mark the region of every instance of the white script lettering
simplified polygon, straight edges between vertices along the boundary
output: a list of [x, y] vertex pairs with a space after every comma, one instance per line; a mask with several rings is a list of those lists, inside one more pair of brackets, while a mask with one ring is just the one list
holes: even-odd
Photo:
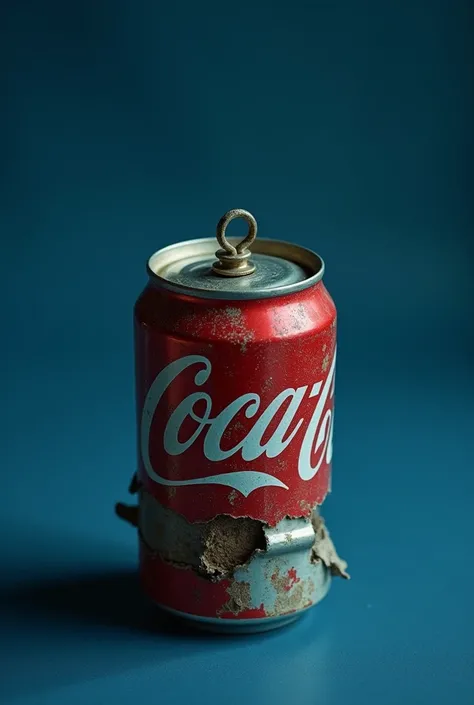
[[[261, 414], [247, 435], [232, 448], [224, 450], [221, 443], [224, 434], [239, 413], [244, 413], [247, 418], [254, 418], [260, 407], [261, 399], [257, 393], [246, 393], [237, 398], [213, 418], [211, 397], [203, 392], [193, 392], [180, 402], [168, 419], [163, 436], [163, 446], [166, 453], [172, 456], [180, 455], [190, 448], [201, 434], [205, 432], [203, 447], [204, 456], [212, 462], [222, 461], [240, 452], [244, 463], [253, 462], [264, 454], [269, 458], [274, 458], [281, 454], [293, 440], [304, 422], [303, 417], [298, 420], [290, 432], [290, 428], [309, 387], [305, 385], [296, 389], [288, 388], [279, 393]], [[229, 486], [247, 496], [257, 488], [265, 486], [275, 486], [288, 489], [287, 485], [271, 474], [248, 469], [187, 480], [168, 480], [154, 471], [149, 454], [149, 441], [151, 425], [157, 408], [164, 394], [176, 378], [187, 368], [198, 367], [193, 381], [197, 387], [202, 386], [209, 379], [212, 369], [210, 361], [205, 356], [189, 355], [171, 363], [159, 373], [150, 387], [143, 406], [140, 434], [141, 454], [146, 471], [152, 480], [165, 486], [181, 486], [203, 484], [219, 484]], [[299, 456], [298, 473], [302, 480], [310, 480], [316, 475], [324, 460], [329, 464], [332, 456], [333, 412], [330, 407], [323, 414], [328, 398], [332, 399], [334, 393], [335, 353], [325, 383], [318, 381], [312, 385], [308, 398], [317, 397], [317, 403], [303, 438]], [[263, 437], [279, 410], [290, 400], [277, 427], [266, 442], [262, 443]], [[186, 440], [178, 440], [180, 430], [186, 418], [191, 419], [198, 425]], [[199, 415], [196, 410], [198, 403], [204, 408]], [[313, 467], [311, 458], [314, 454], [318, 459]]]

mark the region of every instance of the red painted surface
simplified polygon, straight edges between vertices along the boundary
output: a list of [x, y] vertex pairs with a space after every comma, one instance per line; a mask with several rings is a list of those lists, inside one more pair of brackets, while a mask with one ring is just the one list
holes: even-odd
[[288, 592], [289, 592], [294, 585], [300, 582], [300, 578], [297, 575], [296, 569], [295, 568], [291, 568], [288, 572], [287, 576], [287, 580], [284, 586], [284, 590]]
[[245, 619], [254, 619], [268, 617], [263, 604], [262, 603], [258, 608], [254, 608], [242, 611], [237, 614], [230, 612], [221, 612], [220, 616], [225, 619], [232, 619], [236, 620]]
[[[335, 307], [323, 284], [319, 283], [313, 287], [290, 296], [256, 301], [218, 301], [180, 296], [149, 285], [138, 300], [135, 309], [137, 409], [139, 425], [146, 395], [157, 374], [171, 362], [189, 355], [205, 356], [213, 366], [208, 381], [199, 386], [194, 381], [199, 368], [195, 365], [186, 369], [170, 384], [153, 417], [149, 445], [150, 459], [156, 471], [171, 480], [186, 480], [225, 473], [251, 470], [268, 473], [285, 483], [289, 489], [274, 486], [257, 488], [247, 497], [227, 486], [217, 484], [195, 485], [170, 489], [156, 483], [147, 475], [139, 452], [139, 475], [141, 483], [162, 504], [182, 514], [191, 521], [206, 521], [221, 513], [252, 517], [274, 525], [285, 516], [301, 516], [310, 512], [310, 507], [324, 500], [329, 487], [330, 465], [324, 461], [312, 480], [302, 480], [298, 472], [298, 462], [305, 433], [317, 403], [317, 397], [309, 398], [313, 384], [326, 379], [335, 350]], [[163, 436], [170, 415], [184, 398], [195, 392], [208, 394], [212, 401], [212, 418], [243, 394], [256, 392], [261, 398], [258, 414], [247, 419], [244, 408], [238, 412], [222, 436], [222, 450], [231, 449], [243, 441], [267, 406], [284, 390], [307, 386], [307, 391], [288, 430], [289, 435], [301, 418], [302, 422], [292, 442], [276, 457], [267, 457], [265, 453], [253, 461], [245, 461], [239, 451], [224, 460], [214, 462], [205, 457], [203, 447], [207, 429], [202, 431], [192, 445], [180, 455], [169, 456], [164, 449]], [[188, 416], [181, 426], [179, 438], [183, 443], [192, 436], [199, 424]], [[283, 416], [289, 402], [285, 402], [276, 414], [262, 439], [263, 444], [270, 438]], [[322, 448], [312, 455], [313, 466], [318, 462]], [[333, 399], [328, 398], [323, 414], [332, 409]], [[195, 408], [198, 414], [203, 414], [203, 405], [200, 401]]]
[[148, 596], [157, 603], [178, 611], [202, 617], [220, 617], [224, 619], [238, 619], [261, 618], [267, 616], [263, 604], [259, 607], [241, 611], [237, 614], [226, 609], [226, 605], [229, 601], [229, 594], [230, 580], [224, 580], [213, 582], [201, 577], [191, 569], [181, 568], [164, 560], [157, 555], [150, 552], [140, 540], [140, 575], [143, 587]]

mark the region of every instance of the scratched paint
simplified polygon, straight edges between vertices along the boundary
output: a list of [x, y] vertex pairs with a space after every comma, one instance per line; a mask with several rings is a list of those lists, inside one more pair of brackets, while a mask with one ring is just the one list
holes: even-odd
[[329, 589], [331, 579], [329, 572], [322, 562], [314, 564], [310, 562], [310, 551], [306, 550], [273, 555], [269, 553], [263, 554], [255, 554], [251, 561], [247, 565], [237, 569], [234, 574], [234, 582], [248, 584], [250, 588], [249, 602], [244, 606], [249, 610], [258, 609], [262, 607], [267, 617], [276, 617], [305, 609], [317, 603], [324, 598]]
[[[254, 548], [249, 543], [249, 551], [235, 552], [235, 568], [230, 570], [217, 570], [215, 562], [209, 567], [203, 559], [207, 553], [214, 523], [196, 525], [188, 524], [185, 519], [162, 507], [156, 515], [156, 500], [150, 497], [146, 500], [147, 493], [141, 493], [144, 502], [141, 523], [142, 577], [146, 579], [147, 591], [152, 594], [157, 603], [196, 618], [216, 620], [220, 623], [261, 619], [272, 621], [304, 610], [320, 601], [329, 590], [331, 571], [322, 560], [314, 560], [315, 529], [309, 518], [285, 518], [274, 527], [261, 527], [264, 541]], [[247, 520], [221, 517], [224, 522], [235, 523], [237, 528]], [[152, 522], [148, 516], [149, 509], [155, 509], [152, 513]]]

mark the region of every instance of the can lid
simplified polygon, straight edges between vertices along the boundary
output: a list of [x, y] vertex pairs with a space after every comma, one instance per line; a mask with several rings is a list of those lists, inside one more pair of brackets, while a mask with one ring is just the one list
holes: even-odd
[[[286, 295], [309, 287], [321, 280], [324, 272], [324, 262], [317, 254], [303, 247], [279, 240], [267, 239], [256, 240], [257, 224], [253, 215], [241, 208], [226, 212], [217, 225], [217, 240], [221, 248], [215, 251], [216, 242], [214, 238], [206, 238], [190, 240], [163, 248], [151, 256], [148, 262], [148, 271], [153, 282], [162, 287], [177, 292], [205, 298], [226, 299], [258, 299]], [[227, 239], [225, 233], [228, 225], [234, 218], [244, 218], [249, 224], [248, 232], [243, 240]]]

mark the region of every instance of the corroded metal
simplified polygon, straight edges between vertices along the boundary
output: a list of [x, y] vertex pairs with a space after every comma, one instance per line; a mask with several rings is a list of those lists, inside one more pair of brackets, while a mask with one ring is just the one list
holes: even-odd
[[[140, 492], [140, 533], [142, 548], [142, 569], [155, 603], [170, 611], [196, 620], [221, 631], [254, 631], [278, 626], [316, 604], [325, 596], [330, 586], [331, 566], [316, 555], [319, 545], [311, 517], [284, 518], [274, 528], [251, 519], [218, 516], [209, 522], [190, 523], [182, 516], [161, 505], [147, 492]], [[318, 525], [324, 525], [318, 514]]]
[[[221, 248], [215, 252], [218, 261], [213, 263], [213, 271], [221, 276], [232, 277], [239, 277], [251, 274], [255, 271], [255, 264], [249, 259], [251, 254], [249, 248], [256, 238], [257, 232], [257, 223], [253, 215], [247, 211], [242, 209], [234, 209], [227, 212], [220, 220], [217, 226], [216, 236]], [[246, 220], [249, 226], [248, 232], [245, 238], [235, 246], [228, 241], [225, 235], [226, 229], [229, 223], [235, 218], [242, 218]]]

